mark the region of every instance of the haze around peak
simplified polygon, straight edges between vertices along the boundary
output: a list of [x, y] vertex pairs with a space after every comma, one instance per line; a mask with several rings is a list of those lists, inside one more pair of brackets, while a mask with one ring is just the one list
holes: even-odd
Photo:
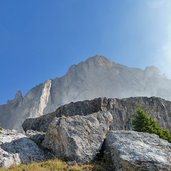
[[[0, 1], [0, 76], [1, 80], [0, 89], [0, 104], [1, 104], [14, 97], [17, 91], [21, 90], [23, 95], [34, 86], [43, 82], [48, 79], [52, 79], [56, 77], [60, 77], [66, 73], [71, 65], [84, 61], [89, 57], [95, 54], [104, 55], [111, 61], [130, 67], [134, 67], [144, 69], [148, 66], [156, 66], [169, 78], [171, 78], [171, 70], [170, 72], [171, 60], [170, 52], [171, 46], [171, 12], [171, 0], [146, 0], [142, 1], [132, 0], [117, 1], [109, 0], [107, 2], [103, 0], [88, 0], [84, 1], [76, 0], [67, 1], [69, 0], [57, 1], [53, 0], [49, 2], [43, 0], [33, 1], [35, 0], [26, 1]], [[106, 61], [97, 59], [97, 61], [103, 65]], [[107, 62], [110, 68], [112, 62]]]

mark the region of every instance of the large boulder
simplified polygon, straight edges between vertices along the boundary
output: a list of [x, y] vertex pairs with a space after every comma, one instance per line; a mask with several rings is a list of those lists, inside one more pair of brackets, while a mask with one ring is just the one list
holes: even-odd
[[171, 102], [160, 98], [154, 97], [133, 97], [131, 98], [120, 99], [114, 98], [97, 98], [92, 100], [88, 100], [72, 103], [59, 107], [55, 112], [45, 115], [42, 116], [38, 118], [29, 118], [25, 120], [22, 126], [25, 131], [30, 130], [34, 130], [46, 132], [50, 123], [51, 123], [54, 118], [55, 117], [68, 116], [81, 115], [79, 116], [88, 115], [96, 112], [103, 111], [105, 112], [108, 111], [112, 114], [114, 119], [113, 120], [112, 129], [115, 130], [122, 130], [126, 128], [127, 128], [127, 123], [132, 114], [134, 114], [136, 110], [137, 106], [141, 106], [145, 111], [154, 117], [156, 121], [160, 124], [160, 126], [171, 131]]
[[114, 171], [171, 171], [171, 145], [168, 141], [161, 139], [156, 135], [147, 133], [142, 133], [131, 131], [110, 131], [105, 141], [105, 143], [106, 155], [111, 158], [113, 166]]
[[80, 116], [78, 115], [70, 117], [64, 117], [64, 116], [60, 118], [55, 117], [51, 124], [49, 126], [47, 133], [43, 142], [42, 145], [46, 148], [50, 150], [54, 153], [56, 157], [64, 158], [70, 161], [75, 161], [79, 163], [84, 163], [92, 161], [100, 150], [110, 126], [113, 118], [110, 112], [100, 112], [85, 116]]
[[38, 148], [38, 146], [32, 141], [24, 135], [15, 131], [7, 130], [1, 130], [0, 133], [0, 166], [3, 167], [8, 167], [14, 164], [17, 165], [23, 163], [29, 163], [35, 161], [40, 161], [44, 159], [45, 159], [44, 152]]
[[54, 117], [69, 116], [79, 115], [82, 116], [88, 115], [99, 111], [105, 111], [107, 110], [103, 109], [103, 104], [104, 98], [96, 98], [98, 99], [91, 100], [79, 101], [74, 103], [72, 102], [66, 105], [64, 105], [58, 108], [55, 112], [51, 113], [35, 118], [28, 118], [23, 122], [22, 126], [25, 132], [28, 130], [33, 130], [46, 132], [50, 123], [51, 123], [54, 118]]

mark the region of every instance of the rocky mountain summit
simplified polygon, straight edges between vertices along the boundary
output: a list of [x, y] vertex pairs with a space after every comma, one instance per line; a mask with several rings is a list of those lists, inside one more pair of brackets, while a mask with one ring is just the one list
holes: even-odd
[[167, 79], [164, 75], [163, 76], [157, 68], [152, 66], [144, 69], [131, 68], [112, 62], [106, 58], [102, 56], [97, 56], [87, 59], [87, 60], [76, 65], [72, 65], [68, 71], [63, 77], [45, 81], [45, 82], [33, 88], [24, 96], [19, 91], [13, 100], [9, 100], [6, 104], [0, 106], [0, 126], [4, 128], [21, 130], [21, 125], [26, 118], [31, 117], [38, 117], [48, 113], [54, 112], [59, 106], [72, 102], [83, 100], [89, 100], [98, 97], [125, 98], [135, 96], [156, 96], [161, 97], [165, 99], [171, 100], [171, 80]]

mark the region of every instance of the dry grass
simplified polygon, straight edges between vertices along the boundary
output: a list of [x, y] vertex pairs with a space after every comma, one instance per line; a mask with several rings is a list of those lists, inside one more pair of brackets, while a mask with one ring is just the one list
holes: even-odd
[[60, 160], [49, 160], [47, 161], [46, 161], [38, 163], [24, 164], [17, 166], [13, 166], [7, 169], [2, 169], [1, 167], [0, 171], [108, 171], [99, 164], [94, 164], [80, 165], [76, 165], [70, 166]]

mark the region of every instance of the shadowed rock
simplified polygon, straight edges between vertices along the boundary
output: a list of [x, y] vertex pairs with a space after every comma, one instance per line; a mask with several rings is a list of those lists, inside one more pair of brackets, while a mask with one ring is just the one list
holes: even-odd
[[45, 134], [44, 132], [40, 132], [31, 130], [27, 130], [26, 132], [26, 136], [28, 137], [38, 145], [41, 145], [42, 141], [44, 140]]

